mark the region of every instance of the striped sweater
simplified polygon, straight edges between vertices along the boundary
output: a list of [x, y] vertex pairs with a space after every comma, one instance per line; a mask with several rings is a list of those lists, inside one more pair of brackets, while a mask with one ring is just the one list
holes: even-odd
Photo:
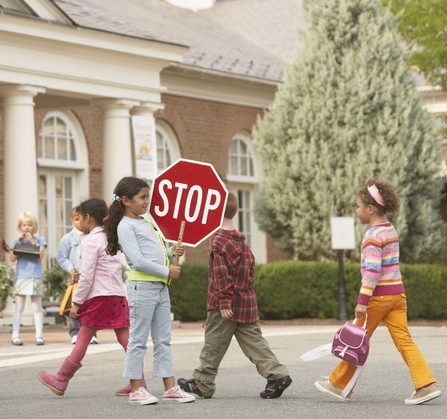
[[399, 246], [397, 232], [393, 225], [387, 221], [383, 221], [370, 227], [365, 234], [363, 238], [361, 250], [361, 268], [362, 282], [358, 300], [359, 304], [367, 305], [371, 296], [393, 295], [406, 293], [402, 281], [399, 264]]

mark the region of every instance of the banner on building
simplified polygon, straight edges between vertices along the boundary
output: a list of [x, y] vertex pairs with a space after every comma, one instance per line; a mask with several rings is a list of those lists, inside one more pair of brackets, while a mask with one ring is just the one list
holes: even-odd
[[155, 120], [152, 115], [147, 115], [143, 116], [135, 115], [132, 118], [132, 130], [134, 143], [135, 163], [135, 168], [136, 176], [140, 177], [151, 183], [157, 175], [157, 156], [156, 139]]

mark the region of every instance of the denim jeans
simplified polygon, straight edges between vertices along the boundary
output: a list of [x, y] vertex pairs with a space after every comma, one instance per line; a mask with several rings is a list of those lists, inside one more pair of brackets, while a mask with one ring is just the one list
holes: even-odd
[[127, 286], [127, 295], [130, 312], [130, 332], [123, 377], [130, 379], [141, 379], [143, 375], [143, 366], [147, 348], [147, 343], [150, 331], [153, 344], [153, 377], [174, 377], [171, 344], [171, 333], [170, 300], [168, 287], [162, 282], [128, 281]]
[[68, 329], [70, 337], [73, 337], [78, 335], [80, 329], [80, 325], [77, 320], [73, 319], [71, 319], [68, 315], [67, 317]]

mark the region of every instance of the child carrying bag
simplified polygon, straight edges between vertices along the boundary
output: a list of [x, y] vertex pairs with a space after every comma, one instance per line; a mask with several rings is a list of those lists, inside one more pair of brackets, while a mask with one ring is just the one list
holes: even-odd
[[64, 295], [61, 302], [59, 309], [59, 315], [61, 316], [68, 315], [71, 309], [73, 302], [73, 297], [77, 287], [78, 283], [77, 280], [76, 282], [72, 282], [68, 285]]
[[365, 327], [366, 325], [366, 316], [363, 326], [359, 326], [351, 322], [346, 322], [337, 332], [333, 340], [331, 352], [335, 356], [357, 366], [362, 366], [366, 362], [369, 352], [369, 340], [367, 331]]
[[17, 242], [13, 249], [12, 250], [14, 255], [19, 256], [25, 255], [30, 256], [34, 256], [38, 258], [40, 255], [40, 246], [22, 242]]
[[356, 325], [355, 322], [347, 322], [336, 332], [332, 343], [322, 345], [307, 352], [299, 357], [304, 362], [306, 362], [331, 354], [357, 367], [356, 371], [347, 385], [342, 391], [342, 396], [346, 397], [353, 388], [366, 367], [369, 350], [369, 340], [366, 328], [367, 318], [365, 315], [365, 320], [363, 326]]

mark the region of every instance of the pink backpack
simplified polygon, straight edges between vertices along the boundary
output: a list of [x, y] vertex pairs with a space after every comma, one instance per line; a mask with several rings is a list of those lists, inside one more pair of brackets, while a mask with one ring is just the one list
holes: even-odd
[[337, 332], [333, 340], [331, 353], [335, 356], [346, 361], [347, 362], [357, 366], [361, 366], [366, 362], [369, 351], [369, 340], [367, 331], [365, 327], [366, 325], [366, 316], [363, 326], [359, 326], [351, 322], [346, 322]]

